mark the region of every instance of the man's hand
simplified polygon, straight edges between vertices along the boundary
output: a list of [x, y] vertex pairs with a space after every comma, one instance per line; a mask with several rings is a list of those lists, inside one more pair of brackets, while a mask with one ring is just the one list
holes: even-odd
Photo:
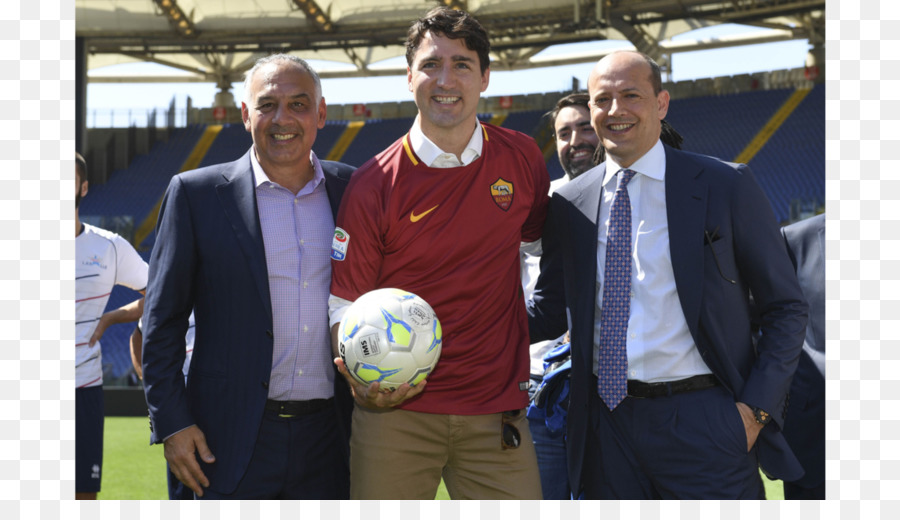
[[[108, 327], [115, 324], [132, 322], [136, 321], [140, 318], [143, 311], [144, 301], [143, 296], [117, 309], [106, 312], [101, 317], [93, 334], [89, 340], [89, 346], [93, 346], [98, 341], [99, 341]], [[138, 291], [143, 295], [145, 291]]]
[[415, 387], [405, 383], [393, 391], [380, 391], [380, 383], [374, 382], [367, 386], [356, 381], [350, 374], [342, 359], [338, 357], [333, 361], [350, 386], [351, 390], [356, 402], [360, 405], [368, 408], [381, 409], [393, 407], [421, 393], [426, 385], [426, 380], [421, 381]]
[[108, 326], [112, 324], [112, 320], [114, 311], [109, 311], [111, 312], [104, 313], [99, 320], [94, 332], [89, 340], [88, 344], [92, 347], [96, 342], [100, 340], [108, 327]]
[[746, 404], [741, 402], [737, 402], [736, 405], [743, 421], [747, 440], [747, 450], [749, 453], [756, 441], [760, 432], [764, 426], [756, 421], [755, 415], [750, 407]]
[[164, 441], [164, 454], [174, 475], [198, 496], [203, 496], [203, 488], [209, 487], [209, 481], [201, 469], [195, 457], [195, 451], [207, 463], [215, 463], [215, 457], [209, 449], [205, 440], [205, 435], [195, 424], [173, 435]]

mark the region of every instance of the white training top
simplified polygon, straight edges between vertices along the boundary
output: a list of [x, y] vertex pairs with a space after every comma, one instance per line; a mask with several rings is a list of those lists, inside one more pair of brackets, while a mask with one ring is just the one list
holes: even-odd
[[101, 346], [99, 341], [92, 346], [87, 345], [104, 311], [114, 285], [121, 285], [137, 290], [145, 290], [148, 278], [148, 264], [142, 259], [129, 242], [116, 234], [84, 223], [83, 232], [76, 237], [76, 379], [76, 388], [98, 386], [102, 384]]

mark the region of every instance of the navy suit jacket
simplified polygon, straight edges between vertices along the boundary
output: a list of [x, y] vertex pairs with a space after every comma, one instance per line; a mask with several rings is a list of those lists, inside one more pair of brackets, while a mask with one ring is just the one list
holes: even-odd
[[[273, 356], [273, 320], [264, 245], [259, 219], [250, 156], [252, 150], [236, 161], [207, 167], [175, 176], [166, 191], [157, 225], [157, 239], [152, 252], [144, 317], [143, 371], [145, 394], [151, 416], [151, 443], [156, 443], [195, 423], [204, 433], [217, 462], [201, 465], [214, 492], [232, 493], [246, 470], [259, 430], [267, 396]], [[353, 168], [345, 164], [322, 161], [328, 197], [334, 216]], [[196, 336], [187, 389], [181, 371], [185, 354], [185, 334], [191, 309], [195, 310]]]
[[810, 306], [808, 326], [800, 360], [791, 385], [790, 398], [784, 430], [785, 438], [805, 469], [805, 475], [794, 483], [802, 487], [811, 488], [821, 485], [825, 479], [825, 261], [825, 215], [821, 214], [793, 224], [782, 229], [789, 256], [794, 264], [803, 293]]
[[[666, 147], [665, 190], [671, 257], [677, 291], [689, 330], [704, 361], [736, 400], [769, 411], [775, 420], [763, 429], [757, 443], [761, 466], [777, 478], [798, 478], [803, 471], [780, 433], [786, 397], [805, 334], [807, 307], [784, 247], [771, 207], [748, 167]], [[583, 456], [588, 429], [588, 396], [594, 391], [592, 364], [597, 282], [597, 227], [605, 162], [568, 183], [553, 194], [544, 231], [541, 270], [529, 316], [532, 341], [559, 336], [568, 328], [571, 332], [573, 356], [567, 434], [569, 478], [574, 494], [579, 492], [582, 472], [597, 471]], [[752, 289], [764, 317], [758, 352], [753, 352], [748, 293]], [[707, 244], [705, 230], [718, 238]]]

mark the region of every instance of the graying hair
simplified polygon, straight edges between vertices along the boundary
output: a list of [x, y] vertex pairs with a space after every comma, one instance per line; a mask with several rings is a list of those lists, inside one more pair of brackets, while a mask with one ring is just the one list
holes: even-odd
[[254, 66], [245, 73], [243, 85], [244, 91], [244, 101], [249, 104], [250, 88], [251, 81], [258, 69], [270, 63], [281, 61], [285, 61], [293, 63], [308, 72], [314, 80], [316, 88], [316, 104], [322, 99], [322, 90], [320, 77], [316, 71], [303, 59], [293, 55], [282, 53], [270, 55], [259, 59], [255, 62]]

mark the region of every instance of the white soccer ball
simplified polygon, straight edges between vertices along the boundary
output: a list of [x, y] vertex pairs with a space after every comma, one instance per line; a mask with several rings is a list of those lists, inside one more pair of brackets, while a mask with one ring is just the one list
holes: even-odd
[[339, 353], [349, 372], [356, 380], [367, 385], [378, 380], [381, 389], [394, 390], [405, 382], [414, 385], [422, 381], [432, 372], [440, 357], [442, 342], [442, 331], [440, 323], [431, 306], [415, 294], [400, 289], [386, 288], [372, 291], [361, 296], [349, 307], [342, 320], [339, 329]]

